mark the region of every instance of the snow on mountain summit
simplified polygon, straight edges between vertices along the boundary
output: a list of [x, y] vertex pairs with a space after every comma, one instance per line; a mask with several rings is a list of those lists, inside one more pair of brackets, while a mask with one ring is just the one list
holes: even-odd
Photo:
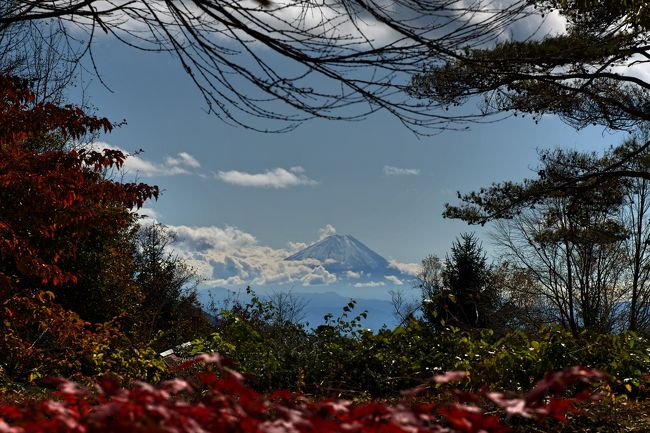
[[286, 258], [285, 260], [292, 261], [311, 259], [318, 259], [328, 271], [338, 274], [343, 274], [347, 272], [351, 272], [377, 276], [395, 273], [395, 270], [390, 271], [388, 261], [355, 238], [350, 235], [331, 235], [320, 241], [307, 247], [300, 251]]

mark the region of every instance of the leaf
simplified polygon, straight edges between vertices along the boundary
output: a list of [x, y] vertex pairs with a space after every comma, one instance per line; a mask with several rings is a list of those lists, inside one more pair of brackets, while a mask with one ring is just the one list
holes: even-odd
[[446, 383], [452, 382], [456, 382], [467, 379], [469, 377], [469, 373], [465, 371], [450, 371], [441, 375], [437, 375], [433, 376], [431, 380], [435, 383], [441, 384]]

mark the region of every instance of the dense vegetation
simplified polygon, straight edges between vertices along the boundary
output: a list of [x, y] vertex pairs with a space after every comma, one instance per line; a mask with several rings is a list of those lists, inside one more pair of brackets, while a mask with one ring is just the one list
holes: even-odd
[[[240, 374], [223, 366], [219, 355], [204, 355], [185, 364], [208, 362], [217, 368], [202, 370], [195, 380], [176, 379], [162, 383], [157, 389], [146, 384], [137, 384], [129, 389], [122, 389], [117, 381], [107, 378], [100, 381], [97, 392], [92, 393], [72, 382], [60, 380], [57, 395], [62, 401], [48, 401], [34, 405], [5, 405], [0, 410], [7, 420], [0, 420], [0, 430], [10, 432], [112, 432], [121, 431], [144, 432], [156, 431], [183, 432], [210, 431], [241, 432], [414, 432], [448, 432], [447, 424], [457, 431], [498, 433], [510, 431], [498, 416], [483, 410], [481, 406], [498, 408], [507, 415], [530, 419], [529, 424], [566, 419], [566, 414], [575, 410], [575, 403], [589, 398], [589, 392], [582, 392], [573, 399], [558, 398], [558, 394], [575, 385], [583, 387], [592, 379], [600, 377], [600, 373], [585, 369], [575, 368], [548, 376], [525, 396], [517, 398], [497, 393], [465, 394], [457, 400], [480, 404], [470, 405], [440, 401], [427, 403], [418, 402], [419, 388], [409, 390], [399, 404], [371, 403], [355, 403], [345, 400], [329, 400], [311, 401], [300, 395], [284, 391], [275, 391], [267, 396], [261, 395], [244, 385]], [[463, 379], [465, 373], [453, 372], [432, 377], [431, 384], [441, 385]]]
[[[123, 183], [111, 179], [110, 170], [120, 168], [126, 157], [122, 152], [107, 149], [96, 151], [80, 144], [84, 138], [101, 131], [109, 132], [113, 125], [106, 119], [87, 115], [78, 107], [39, 102], [26, 80], [0, 75], [0, 202], [0, 381], [23, 382], [50, 375], [83, 376], [91, 377], [109, 370], [118, 372], [124, 368], [146, 379], [148, 367], [156, 368], [155, 349], [184, 341], [192, 333], [209, 327], [192, 290], [186, 290], [190, 277], [186, 268], [165, 250], [167, 240], [160, 226], [139, 227], [136, 210], [147, 200], [158, 197], [159, 188], [145, 184]], [[142, 354], [148, 354], [150, 359], [140, 362]]]
[[465, 384], [467, 390], [477, 390], [483, 387], [502, 390], [528, 390], [549, 371], [581, 365], [608, 372], [610, 377], [602, 385], [613, 392], [632, 397], [645, 397], [650, 390], [650, 340], [631, 332], [615, 335], [584, 333], [576, 337], [568, 331], [556, 326], [541, 329], [534, 335], [519, 331], [510, 331], [501, 336], [488, 329], [469, 332], [453, 326], [442, 329], [435, 328], [420, 320], [413, 319], [404, 325], [374, 333], [363, 329], [361, 315], [352, 315], [354, 302], [347, 306], [341, 316], [312, 331], [293, 323], [278, 323], [273, 320], [275, 305], [254, 297], [252, 302], [224, 314], [216, 332], [206, 337], [193, 340], [186, 356], [215, 351], [234, 361], [237, 369], [248, 376], [257, 389], [267, 391], [279, 387], [303, 392], [310, 395], [325, 395], [352, 398], [389, 398], [397, 396], [402, 391], [426, 382], [432, 375], [455, 370], [467, 371], [472, 379]]

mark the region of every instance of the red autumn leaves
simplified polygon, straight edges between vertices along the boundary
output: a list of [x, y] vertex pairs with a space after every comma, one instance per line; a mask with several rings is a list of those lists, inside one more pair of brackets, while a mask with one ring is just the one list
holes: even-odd
[[0, 75], [0, 352], [2, 356], [0, 372], [21, 380], [39, 376], [41, 367], [55, 371], [79, 371], [81, 360], [89, 357], [97, 346], [113, 341], [113, 331], [92, 332], [83, 320], [57, 303], [53, 291], [74, 290], [80, 276], [76, 266], [80, 243], [96, 237], [98, 232], [110, 239], [134, 221], [131, 210], [142, 206], [146, 200], [159, 197], [158, 187], [143, 184], [117, 182], [107, 176], [108, 169], [121, 167], [126, 157], [122, 152], [107, 149], [98, 151], [81, 147], [80, 140], [102, 132], [109, 132], [113, 126], [107, 119], [87, 115], [78, 107], [39, 102], [25, 79]]
[[109, 235], [124, 225], [130, 209], [142, 206], [147, 199], [159, 197], [158, 187], [141, 184], [116, 182], [104, 176], [107, 169], [121, 167], [126, 157], [121, 151], [106, 149], [100, 152], [86, 149], [74, 150], [74, 142], [87, 134], [110, 131], [113, 125], [106, 119], [87, 115], [78, 107], [35, 102], [35, 96], [25, 80], [0, 75], [0, 183], [0, 259], [3, 264], [0, 268], [1, 293], [8, 289], [13, 292], [27, 288], [35, 290], [37, 285], [57, 285], [76, 282], [76, 275], [65, 270], [65, 263], [76, 258], [76, 240], [84, 237], [92, 228], [101, 227]]
[[[494, 407], [489, 408], [489, 415], [483, 407], [491, 400], [495, 407], [508, 410], [511, 403], [491, 398], [488, 393], [479, 394], [457, 393], [456, 403], [441, 406], [411, 400], [392, 405], [380, 402], [358, 404], [345, 400], [311, 400], [299, 394], [278, 390], [265, 396], [244, 385], [241, 374], [222, 366], [218, 355], [202, 356], [196, 361], [210, 361], [214, 367], [199, 372], [195, 378], [169, 380], [156, 387], [143, 383], [137, 383], [129, 388], [123, 388], [114, 379], [106, 378], [98, 383], [96, 391], [92, 391], [65, 380], [58, 380], [58, 400], [0, 406], [0, 433], [108, 433], [119, 432], [142, 433], [189, 433], [210, 432], [255, 433], [443, 433], [502, 433], [510, 431], [502, 416], [495, 415]], [[586, 369], [574, 368], [547, 376], [531, 393], [518, 399], [522, 405], [521, 415], [533, 415], [539, 421], [549, 417], [562, 419], [578, 399], [585, 399], [589, 396], [583, 392], [579, 398], [567, 399], [553, 396], [554, 392], [564, 392], [570, 386], [602, 377], [600, 373]]]

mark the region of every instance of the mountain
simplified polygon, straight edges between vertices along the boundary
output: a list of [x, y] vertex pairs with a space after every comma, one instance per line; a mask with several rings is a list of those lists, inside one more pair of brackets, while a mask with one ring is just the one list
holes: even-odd
[[[397, 322], [392, 313], [391, 291], [396, 290], [404, 293], [407, 299], [418, 299], [419, 292], [414, 288], [411, 275], [405, 274], [390, 266], [387, 260], [350, 235], [333, 235], [313, 244], [284, 259], [288, 261], [313, 260], [304, 264], [315, 269], [321, 266], [331, 273], [336, 275], [335, 281], [322, 285], [303, 285], [304, 292], [293, 292], [295, 282], [277, 283], [253, 287], [256, 292], [264, 300], [276, 293], [286, 292], [291, 293], [304, 302], [305, 321], [313, 328], [323, 323], [323, 315], [332, 313], [334, 318], [339, 317], [343, 312], [342, 308], [353, 298], [357, 301], [356, 309], [348, 315], [348, 320], [367, 309], [368, 317], [362, 321], [361, 326], [375, 330], [379, 329], [384, 325], [391, 327], [397, 326]], [[199, 299], [208, 311], [213, 300], [220, 307], [232, 307], [233, 301], [246, 303], [250, 301], [250, 296], [242, 291], [235, 291], [222, 287], [199, 290]], [[327, 292], [323, 293], [325, 287]]]
[[361, 278], [365, 280], [372, 278], [380, 280], [389, 275], [400, 276], [400, 271], [390, 267], [387, 260], [350, 235], [331, 235], [284, 259], [288, 261], [294, 261], [310, 259], [315, 259], [320, 261], [322, 265], [328, 272], [336, 274], [341, 278]]

